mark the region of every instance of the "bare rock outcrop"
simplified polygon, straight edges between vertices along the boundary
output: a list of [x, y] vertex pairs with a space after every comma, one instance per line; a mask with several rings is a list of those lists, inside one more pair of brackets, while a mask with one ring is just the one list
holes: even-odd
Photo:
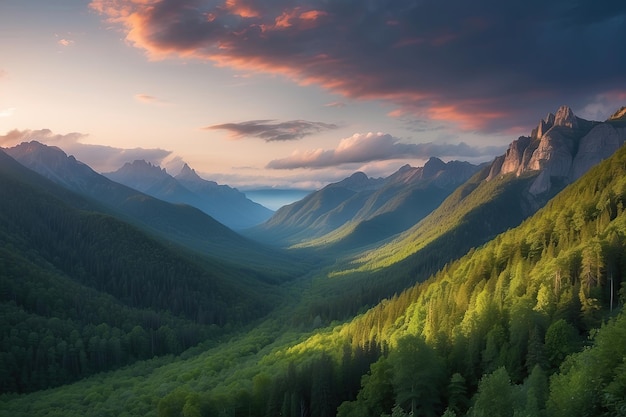
[[550, 190], [553, 182], [570, 183], [581, 177], [588, 169], [611, 155], [626, 142], [626, 128], [622, 119], [626, 118], [626, 108], [619, 109], [607, 122], [591, 122], [577, 117], [569, 107], [562, 105], [555, 114], [550, 113], [546, 118], [540, 121], [529, 137], [523, 136], [512, 142], [505, 154], [494, 160], [487, 180], [512, 173], [518, 176], [532, 172], [539, 172], [529, 190], [531, 194], [538, 195]]

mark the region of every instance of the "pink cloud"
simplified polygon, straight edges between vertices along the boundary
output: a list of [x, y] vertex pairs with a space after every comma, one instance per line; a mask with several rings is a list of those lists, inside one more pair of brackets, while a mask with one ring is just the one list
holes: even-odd
[[57, 41], [57, 45], [58, 43], [60, 46], [67, 47], [72, 46], [75, 42], [72, 40], [65, 39], [61, 39]]

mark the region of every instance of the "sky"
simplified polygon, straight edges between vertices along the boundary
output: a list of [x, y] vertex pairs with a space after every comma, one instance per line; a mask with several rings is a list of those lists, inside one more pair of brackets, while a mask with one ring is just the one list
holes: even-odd
[[622, 0], [529, 0], [522, 2], [493, 0], [0, 0], [0, 148], [32, 140], [57, 146], [100, 172], [112, 172], [131, 160], [144, 159], [161, 166], [175, 176], [185, 161], [204, 178], [241, 189], [270, 188], [316, 189], [360, 170], [373, 177], [388, 176], [406, 163], [419, 167], [431, 156], [475, 162], [490, 161], [520, 135], [528, 135], [541, 118], [567, 104], [580, 117], [603, 121], [626, 102], [626, 3]]

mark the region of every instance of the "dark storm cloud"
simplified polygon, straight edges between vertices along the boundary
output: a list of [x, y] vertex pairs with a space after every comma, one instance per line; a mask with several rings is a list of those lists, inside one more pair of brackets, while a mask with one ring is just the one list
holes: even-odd
[[228, 130], [233, 138], [252, 137], [260, 138], [268, 142], [277, 141], [284, 141], [300, 139], [309, 135], [326, 130], [336, 129], [337, 125], [319, 122], [314, 122], [302, 120], [296, 120], [274, 123], [274, 120], [255, 120], [238, 123], [228, 123], [209, 126], [202, 128], [205, 130]]
[[383, 99], [395, 104], [402, 112], [429, 119], [455, 121], [464, 129], [490, 131], [536, 123], [537, 116], [564, 104], [580, 110], [598, 96], [621, 95], [626, 89], [626, 55], [622, 52], [626, 31], [626, 1], [565, 0], [513, 2], [490, 0], [432, 0], [380, 1], [346, 0], [340, 1], [304, 0], [249, 1], [245, 0], [207, 1], [201, 0], [93, 0], [91, 7], [124, 27], [129, 41], [155, 58], [171, 55], [193, 56], [236, 68], [282, 74], [302, 83], [315, 83], [353, 99]]

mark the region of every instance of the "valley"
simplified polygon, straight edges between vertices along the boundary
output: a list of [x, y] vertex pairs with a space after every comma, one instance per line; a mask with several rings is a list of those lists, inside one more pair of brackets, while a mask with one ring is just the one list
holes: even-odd
[[[294, 417], [427, 416], [605, 416], [622, 415], [626, 404], [626, 317], [623, 312], [626, 291], [626, 114], [623, 109], [604, 122], [586, 121], [564, 106], [540, 121], [530, 135], [513, 140], [505, 154], [481, 165], [431, 158], [421, 167], [404, 166], [386, 178], [372, 178], [361, 172], [319, 189], [273, 213], [232, 188], [202, 179], [188, 164], [176, 177], [142, 160], [129, 163], [115, 173], [100, 174], [60, 149], [32, 142], [0, 150], [0, 416], [290, 416]], [[209, 196], [229, 207], [219, 213]]]

